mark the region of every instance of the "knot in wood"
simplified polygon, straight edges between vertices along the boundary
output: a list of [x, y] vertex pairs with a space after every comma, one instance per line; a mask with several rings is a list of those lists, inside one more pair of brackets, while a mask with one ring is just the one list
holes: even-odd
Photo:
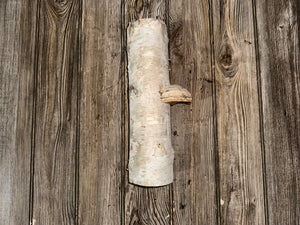
[[137, 14], [139, 14], [143, 9], [143, 0], [136, 0], [135, 3], [134, 7], [136, 15]]
[[138, 90], [132, 85], [130, 85], [129, 88], [129, 93], [133, 93], [136, 97], [138, 94]]
[[229, 43], [224, 43], [226, 44], [223, 44], [219, 52], [218, 60], [217, 61], [218, 65], [222, 72], [225, 77], [229, 77], [230, 78], [234, 77], [237, 71], [238, 67], [238, 63], [236, 57], [236, 53], [235, 53], [233, 48], [232, 47]]
[[47, 0], [48, 6], [49, 8], [52, 12], [57, 18], [61, 18], [69, 14], [71, 8], [74, 2], [73, 0], [49, 0], [48, 2]]

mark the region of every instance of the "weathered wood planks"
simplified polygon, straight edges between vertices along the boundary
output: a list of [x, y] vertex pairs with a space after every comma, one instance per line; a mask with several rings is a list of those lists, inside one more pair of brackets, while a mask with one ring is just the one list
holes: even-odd
[[121, 156], [123, 155], [121, 126], [122, 122], [121, 107], [122, 109], [122, 74], [120, 70], [121, 56], [121, 2], [117, 0], [109, 1], [105, 1], [83, 0], [82, 11], [82, 19], [81, 28], [82, 32], [81, 43], [81, 70], [82, 76], [81, 80], [80, 113], [80, 133], [79, 198], [79, 224], [91, 225], [98, 224], [102, 224], [113, 225], [121, 223], [121, 188], [121, 175], [122, 167]]
[[213, 35], [214, 41], [216, 89], [216, 110], [219, 162], [220, 202], [221, 207], [220, 214], [221, 224], [265, 224], [264, 203], [263, 175], [262, 164], [259, 119], [259, 107], [257, 81], [256, 66], [256, 58], [254, 42], [254, 32], [252, 6], [252, 0], [240, 1], [221, 1], [213, 0], [212, 4], [214, 30]]
[[173, 188], [174, 214], [173, 218], [174, 224], [217, 224], [216, 186], [215, 177], [215, 162], [213, 108], [213, 80], [211, 68], [211, 60], [209, 2], [205, 1], [200, 2], [196, 1], [184, 1], [179, 0], [170, 2], [169, 9], [170, 18], [169, 27], [171, 70], [171, 83], [181, 85], [187, 88], [191, 91], [193, 97], [193, 101], [191, 105], [179, 104], [171, 107], [172, 123], [173, 144], [175, 155], [174, 173], [175, 177]]
[[[176, 0], [129, 0], [116, 1], [71, 0], [11, 1], [0, 1], [0, 220], [0, 224], [127, 224], [244, 224], [289, 225], [300, 224], [299, 185], [300, 172], [299, 153], [300, 146], [299, 131], [300, 110], [299, 75], [299, 2], [294, 0], [283, 1], [229, 0], [190, 1]], [[148, 17], [159, 18], [165, 21], [169, 29], [170, 49], [170, 83], [182, 85], [193, 93], [192, 105], [179, 104], [171, 107], [172, 121], [172, 139], [175, 152], [175, 179], [173, 185], [157, 188], [144, 188], [129, 184], [126, 168], [128, 161], [128, 78], [126, 72], [126, 28], [130, 21]]]
[[51, 0], [40, 1], [39, 9], [39, 20], [37, 24], [36, 56], [37, 60], [36, 69], [36, 90], [35, 103], [36, 111], [34, 115], [35, 144], [34, 153], [34, 171], [33, 204], [32, 223], [41, 224], [76, 224], [76, 171], [77, 137], [76, 133], [78, 124], [77, 119], [78, 103], [77, 105], [79, 74], [79, 58], [80, 54], [78, 42], [79, 8], [78, 1], [67, 1], [59, 2]]
[[0, 223], [9, 225], [22, 224], [28, 224], [31, 205], [30, 190], [30, 163], [32, 144], [32, 137], [31, 133], [32, 125], [33, 99], [34, 75], [35, 28], [36, 18], [36, 1], [25, 0], [21, 1], [1, 1], [0, 4], [0, 94]]
[[[172, 220], [171, 202], [172, 194], [171, 185], [155, 188], [149, 188], [139, 187], [128, 183], [128, 174], [125, 180], [126, 184], [125, 189], [125, 224], [143, 224], [147, 225], [166, 224], [170, 224]], [[167, 1], [161, 0], [156, 0], [152, 1], [146, 0], [139, 0], [137, 1], [129, 0], [125, 1], [124, 10], [123, 26], [124, 32], [124, 38], [126, 38], [126, 31], [128, 23], [136, 20], [140, 18], [159, 18], [167, 23], [166, 5]], [[128, 146], [127, 148], [125, 165], [128, 166]], [[128, 116], [126, 116], [127, 122], [128, 124]]]
[[299, 54], [299, 1], [292, 0], [282, 1], [284, 0], [273, 1], [256, 1], [257, 23], [257, 46], [259, 51], [257, 53], [257, 61], [259, 65], [261, 88], [260, 94], [261, 96], [262, 138], [264, 141], [265, 162], [266, 198], [267, 202], [266, 207], [268, 214], [268, 224], [276, 224], [296, 225], [300, 224], [300, 118], [300, 89]]

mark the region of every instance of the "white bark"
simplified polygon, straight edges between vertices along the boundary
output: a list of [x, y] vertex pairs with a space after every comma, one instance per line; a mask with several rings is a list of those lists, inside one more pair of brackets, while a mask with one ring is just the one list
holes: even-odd
[[128, 41], [128, 61], [129, 83], [130, 121], [130, 148], [129, 171], [129, 182], [143, 186], [161, 186], [169, 184], [173, 182], [173, 149], [171, 143], [170, 110], [170, 105], [161, 101], [161, 97], [162, 91], [170, 85], [169, 81], [168, 58], [168, 41], [166, 25], [161, 21], [153, 19], [142, 19], [130, 24], [127, 31]]

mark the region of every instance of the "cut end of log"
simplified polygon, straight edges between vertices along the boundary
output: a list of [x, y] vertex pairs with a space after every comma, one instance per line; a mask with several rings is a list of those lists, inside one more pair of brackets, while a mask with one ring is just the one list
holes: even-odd
[[171, 85], [161, 90], [161, 96], [160, 98], [162, 102], [171, 104], [172, 105], [176, 104], [177, 103], [191, 103], [192, 101], [192, 97], [190, 92], [184, 88], [178, 85]]

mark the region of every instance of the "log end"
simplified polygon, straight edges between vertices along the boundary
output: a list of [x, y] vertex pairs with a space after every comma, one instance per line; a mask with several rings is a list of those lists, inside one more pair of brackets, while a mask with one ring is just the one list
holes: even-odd
[[161, 90], [160, 95], [161, 93], [161, 97], [160, 98], [162, 102], [171, 104], [172, 105], [176, 104], [177, 103], [191, 103], [192, 101], [192, 97], [190, 92], [186, 89], [178, 85], [171, 85]]

